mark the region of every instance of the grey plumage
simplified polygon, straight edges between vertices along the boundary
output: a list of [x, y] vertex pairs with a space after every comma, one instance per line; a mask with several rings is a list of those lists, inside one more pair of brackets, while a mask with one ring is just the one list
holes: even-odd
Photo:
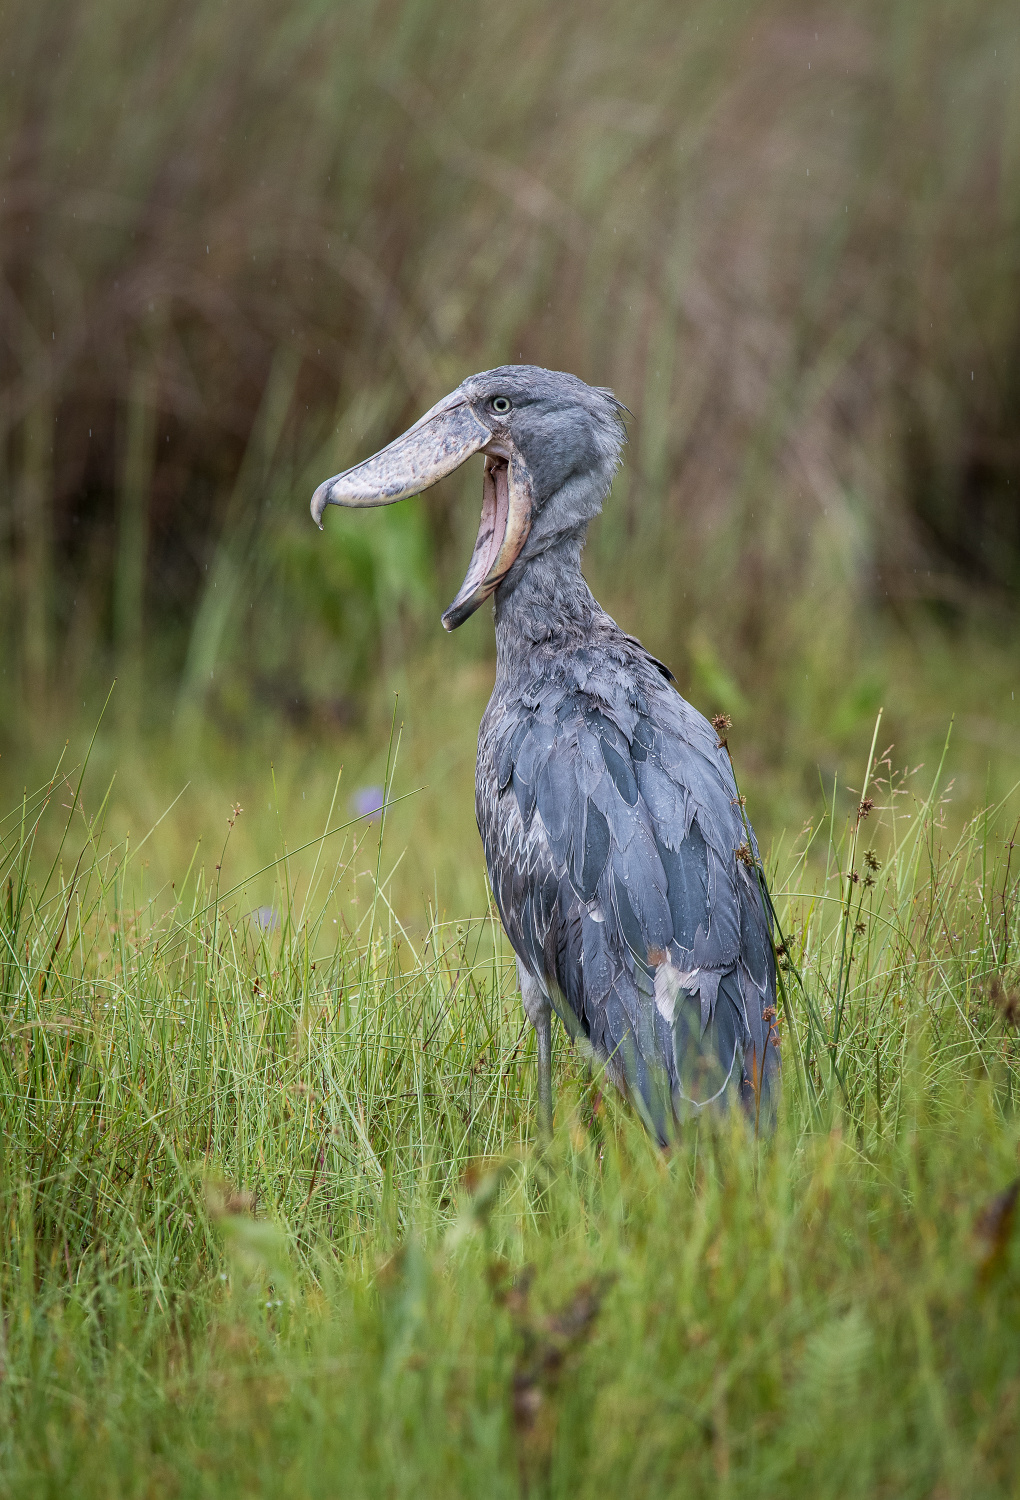
[[[748, 838], [727, 753], [708, 721], [678, 694], [669, 671], [601, 610], [580, 573], [580, 555], [589, 522], [607, 495], [625, 436], [616, 397], [565, 374], [512, 365], [471, 377], [436, 410], [468, 408], [488, 433], [486, 480], [493, 485], [468, 580], [443, 622], [454, 625], [493, 592], [498, 660], [495, 685], [479, 731], [475, 809], [494, 895], [522, 974], [522, 995], [536, 1025], [549, 1002], [574, 1037], [583, 1037], [664, 1142], [675, 1120], [736, 1094], [758, 1122], [771, 1116], [779, 1061], [774, 1041], [775, 967], [759, 870], [745, 862]], [[342, 475], [318, 490], [319, 510], [344, 488]]]

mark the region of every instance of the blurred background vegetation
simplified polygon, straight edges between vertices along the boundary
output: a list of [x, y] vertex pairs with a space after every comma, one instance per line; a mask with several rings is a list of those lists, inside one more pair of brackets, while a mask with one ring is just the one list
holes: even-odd
[[95, 750], [114, 834], [143, 833], [187, 785], [152, 859], [168, 869], [190, 840], [220, 841], [234, 800], [247, 808], [233, 835], [246, 860], [277, 846], [279, 811], [294, 842], [314, 831], [342, 764], [341, 803], [383, 774], [395, 691], [403, 728], [395, 789], [423, 789], [393, 812], [393, 838], [409, 850], [392, 888], [407, 908], [426, 890], [460, 915], [484, 904], [483, 868], [472, 821], [473, 739], [491, 681], [494, 639], [484, 616], [448, 640], [438, 625], [473, 543], [480, 487], [473, 465], [415, 503], [311, 526], [306, 505], [315, 483], [381, 445], [470, 372], [513, 360], [549, 365], [613, 387], [633, 413], [625, 467], [586, 553], [589, 578], [606, 607], [669, 663], [697, 706], [734, 715], [737, 760], [764, 843], [858, 776], [878, 707], [896, 759], [929, 759], [954, 718], [949, 761], [963, 804], [1001, 795], [1020, 775], [1020, 17], [1014, 0], [684, 0], [564, 0], [555, 6], [475, 0], [222, 0], [8, 0], [0, 17], [0, 129], [0, 786], [6, 807], [49, 773], [66, 738], [70, 766], [117, 677]]

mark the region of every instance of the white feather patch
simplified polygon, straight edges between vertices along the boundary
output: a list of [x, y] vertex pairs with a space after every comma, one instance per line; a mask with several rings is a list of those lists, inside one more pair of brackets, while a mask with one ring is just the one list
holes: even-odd
[[655, 967], [654, 996], [657, 1009], [669, 1025], [673, 1024], [678, 997], [682, 990], [692, 995], [697, 992], [700, 969], [680, 970], [668, 958]]

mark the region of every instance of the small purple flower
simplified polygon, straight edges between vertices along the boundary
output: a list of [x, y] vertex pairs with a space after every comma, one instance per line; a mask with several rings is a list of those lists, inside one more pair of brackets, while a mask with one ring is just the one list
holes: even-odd
[[378, 821], [384, 802], [384, 793], [381, 787], [372, 785], [360, 788], [354, 794], [352, 798], [352, 804], [356, 814], [360, 818], [366, 818], [369, 823]]

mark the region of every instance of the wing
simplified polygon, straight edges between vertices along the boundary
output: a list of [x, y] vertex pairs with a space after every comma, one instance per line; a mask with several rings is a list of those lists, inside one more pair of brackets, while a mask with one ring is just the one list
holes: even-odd
[[659, 1138], [667, 1139], [671, 1114], [683, 1115], [738, 1090], [751, 1109], [767, 1108], [779, 1058], [770, 1040], [775, 992], [774, 959], [757, 871], [737, 855], [747, 841], [728, 758], [709, 723], [657, 677], [650, 691], [551, 691], [528, 706], [490, 708], [480, 734], [477, 811], [493, 891], [511, 944], [573, 1033], [582, 1032], [643, 1109]]

